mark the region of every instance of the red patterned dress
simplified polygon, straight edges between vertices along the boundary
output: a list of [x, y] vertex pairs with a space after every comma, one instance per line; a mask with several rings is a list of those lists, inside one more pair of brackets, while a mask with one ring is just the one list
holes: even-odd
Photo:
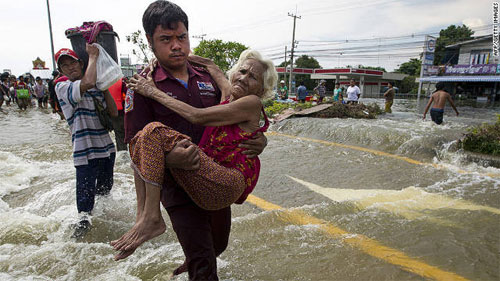
[[[258, 132], [266, 132], [270, 122], [262, 109], [265, 120], [264, 126], [251, 133], [243, 131], [237, 124], [213, 127], [206, 127], [199, 145], [200, 161], [200, 169], [192, 171], [179, 169], [170, 169], [176, 181], [186, 192], [197, 205], [204, 209], [211, 210], [222, 209], [234, 203], [243, 203], [254, 188], [258, 180], [260, 169], [260, 160], [256, 157], [250, 159], [240, 152], [245, 151], [237, 145], [251, 138]], [[139, 174], [144, 181], [160, 187], [163, 182], [165, 163], [165, 156], [175, 145], [180, 140], [190, 138], [158, 122], [152, 122], [139, 131], [130, 142], [130, 151], [132, 162], [132, 166]]]

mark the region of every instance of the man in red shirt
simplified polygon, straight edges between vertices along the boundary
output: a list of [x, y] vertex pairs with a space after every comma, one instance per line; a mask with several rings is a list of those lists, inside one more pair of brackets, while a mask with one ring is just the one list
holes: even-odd
[[[220, 102], [221, 92], [206, 70], [191, 65], [187, 60], [190, 49], [187, 16], [181, 8], [169, 1], [159, 0], [149, 5], [143, 16], [143, 25], [149, 43], [159, 63], [154, 69], [152, 76], [156, 86], [166, 94], [198, 108], [213, 106]], [[216, 257], [226, 249], [228, 243], [231, 221], [231, 212], [230, 207], [215, 211], [207, 211], [197, 206], [180, 186], [175, 182], [167, 168], [164, 182], [161, 192], [161, 200], [171, 220], [173, 228], [183, 249], [186, 259], [185, 263], [173, 272], [178, 274], [188, 270], [189, 280], [218, 280], [216, 262]], [[186, 140], [179, 142], [166, 157], [166, 167], [193, 170], [199, 168], [199, 156], [195, 144], [199, 143], [204, 130], [203, 126], [191, 124], [183, 118], [159, 103], [129, 90], [125, 97], [125, 142], [129, 142], [137, 132], [150, 122], [158, 121], [192, 138], [192, 143]], [[249, 149], [245, 153], [250, 157], [260, 154], [266, 145], [266, 139], [261, 133], [257, 139], [251, 140], [242, 146]], [[132, 254], [133, 250], [119, 253], [115, 258], [122, 259]], [[138, 207], [144, 204], [144, 194], [137, 194]]]

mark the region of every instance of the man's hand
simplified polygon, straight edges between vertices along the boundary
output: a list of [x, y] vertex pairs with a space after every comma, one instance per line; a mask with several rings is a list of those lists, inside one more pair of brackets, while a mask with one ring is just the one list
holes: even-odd
[[93, 44], [90, 44], [86, 43], [86, 50], [89, 56], [89, 57], [93, 57], [97, 58], [99, 54], [99, 48]]
[[195, 170], [199, 169], [200, 165], [200, 158], [197, 146], [190, 141], [185, 139], [178, 142], [174, 147], [166, 156], [165, 161], [166, 167], [170, 168], [174, 168], [188, 170]]
[[247, 155], [247, 158], [253, 158], [257, 156], [262, 153], [264, 149], [267, 145], [267, 139], [262, 132], [258, 132], [254, 137], [243, 142], [238, 146], [241, 148], [245, 148], [248, 150], [242, 151], [242, 155], [243, 154]]
[[426, 116], [427, 115], [423, 115], [422, 120], [424, 120], [425, 122]]

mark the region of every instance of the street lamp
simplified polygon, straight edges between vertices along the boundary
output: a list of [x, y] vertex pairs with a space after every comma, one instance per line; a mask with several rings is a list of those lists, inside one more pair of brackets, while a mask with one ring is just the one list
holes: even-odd
[[49, 0], [46, 0], [47, 6], [48, 18], [49, 28], [51, 44], [51, 52], [52, 56], [51, 57], [52, 59], [53, 71], [56, 70], [56, 67], [54, 55], [54, 49], [53, 38], [52, 31], [51, 18], [50, 13]]

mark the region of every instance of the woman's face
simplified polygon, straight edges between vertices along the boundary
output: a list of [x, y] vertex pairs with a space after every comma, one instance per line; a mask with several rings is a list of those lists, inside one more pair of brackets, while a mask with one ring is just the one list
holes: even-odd
[[252, 94], [260, 97], [264, 94], [263, 83], [263, 73], [265, 72], [265, 68], [263, 64], [258, 61], [254, 59], [248, 59], [244, 61], [240, 68], [231, 78], [231, 94], [233, 97], [235, 99]]

